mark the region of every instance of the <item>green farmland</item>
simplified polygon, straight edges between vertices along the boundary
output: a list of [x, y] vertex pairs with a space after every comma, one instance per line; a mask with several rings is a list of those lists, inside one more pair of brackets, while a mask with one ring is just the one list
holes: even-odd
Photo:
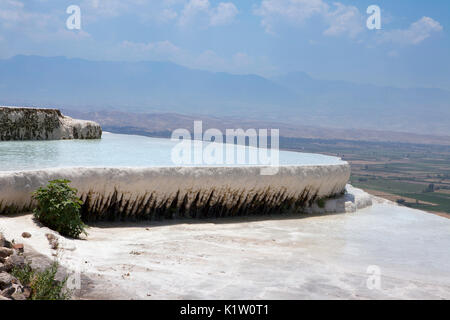
[[281, 138], [280, 143], [282, 148], [296, 151], [322, 153], [341, 157], [350, 163], [352, 169], [351, 184], [376, 195], [384, 197], [409, 207], [440, 213], [450, 214], [450, 146], [404, 144], [406, 143], [372, 142], [335, 140], [302, 139], [292, 138]]

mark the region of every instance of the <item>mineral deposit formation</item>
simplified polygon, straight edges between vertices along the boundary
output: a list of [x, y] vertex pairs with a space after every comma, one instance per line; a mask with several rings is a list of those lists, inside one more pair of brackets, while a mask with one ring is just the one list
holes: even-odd
[[50, 140], [73, 139], [100, 139], [102, 134], [102, 130], [99, 124], [91, 121], [78, 120], [65, 116], [57, 109], [44, 109], [32, 108], [10, 107], [0, 107], [0, 141], [23, 140]]

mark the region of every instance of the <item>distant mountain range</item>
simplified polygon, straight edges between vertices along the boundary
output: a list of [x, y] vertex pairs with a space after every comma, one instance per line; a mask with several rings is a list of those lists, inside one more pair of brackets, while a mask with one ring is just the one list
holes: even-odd
[[[173, 131], [179, 128], [188, 129], [192, 134], [194, 121], [201, 120], [203, 125], [203, 130], [210, 128], [217, 128], [223, 132], [230, 128], [241, 128], [245, 130], [251, 128], [264, 129], [277, 128], [284, 139], [299, 139], [316, 140], [319, 146], [325, 141], [329, 144], [333, 141], [356, 141], [377, 143], [381, 142], [450, 146], [450, 136], [438, 136], [388, 131], [359, 129], [337, 129], [295, 124], [288, 124], [279, 122], [220, 117], [220, 118], [201, 115], [192, 116], [173, 113], [137, 113], [105, 110], [84, 112], [75, 110], [63, 109], [64, 114], [75, 118], [95, 121], [100, 124], [105, 131], [117, 133], [142, 135], [156, 137], [170, 138]], [[280, 145], [283, 149], [287, 145]]]
[[189, 69], [169, 62], [108, 62], [58, 57], [17, 56], [0, 61], [0, 104], [13, 105], [51, 106], [87, 112], [102, 110], [136, 112], [172, 112], [189, 115], [224, 116], [238, 119], [270, 121], [335, 128], [387, 130], [431, 134], [450, 135], [450, 91], [430, 88], [411, 88], [407, 89], [358, 84], [342, 81], [332, 81], [315, 79], [304, 73], [298, 72], [271, 79], [264, 78], [256, 75], [236, 75]]

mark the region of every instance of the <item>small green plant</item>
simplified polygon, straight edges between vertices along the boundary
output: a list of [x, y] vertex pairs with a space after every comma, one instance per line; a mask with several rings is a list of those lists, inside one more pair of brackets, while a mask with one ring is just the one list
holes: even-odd
[[320, 208], [325, 208], [325, 199], [323, 198], [321, 198], [317, 200], [317, 204], [319, 207]]
[[53, 180], [45, 187], [41, 187], [33, 193], [33, 197], [38, 203], [37, 209], [34, 210], [34, 214], [37, 219], [46, 226], [58, 232], [62, 235], [74, 238], [78, 238], [82, 233], [87, 234], [85, 230], [85, 225], [81, 219], [80, 210], [82, 202], [77, 196], [77, 190], [69, 186], [70, 180]]
[[27, 286], [31, 289], [31, 294], [29, 299], [34, 300], [66, 300], [70, 299], [72, 292], [65, 287], [68, 278], [64, 278], [61, 282], [55, 279], [59, 266], [57, 262], [53, 262], [50, 267], [43, 271], [36, 271], [31, 268], [30, 264], [26, 264], [24, 267], [20, 268], [17, 267], [12, 270], [11, 274], [20, 281], [22, 285]]

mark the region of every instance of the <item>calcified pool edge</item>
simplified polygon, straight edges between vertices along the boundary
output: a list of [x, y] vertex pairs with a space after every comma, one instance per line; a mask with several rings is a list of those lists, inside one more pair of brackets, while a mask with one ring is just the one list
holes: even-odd
[[71, 185], [78, 189], [79, 195], [83, 202], [82, 214], [85, 221], [120, 221], [153, 220], [179, 218], [201, 218], [249, 215], [259, 215], [288, 212], [309, 212], [317, 200], [343, 194], [350, 175], [350, 168], [348, 163], [341, 164], [310, 166], [281, 166], [276, 175], [260, 175], [261, 167], [162, 167], [140, 168], [65, 168], [24, 171], [0, 172], [0, 214], [31, 211], [35, 205], [30, 194], [39, 187], [45, 185], [51, 180], [64, 178], [72, 181]]

